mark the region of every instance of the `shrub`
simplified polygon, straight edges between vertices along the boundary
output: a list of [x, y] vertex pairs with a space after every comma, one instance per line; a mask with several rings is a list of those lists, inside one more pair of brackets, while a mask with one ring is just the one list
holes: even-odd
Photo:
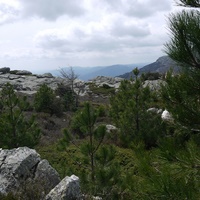
[[39, 112], [44, 112], [52, 114], [61, 115], [62, 113], [62, 101], [60, 99], [56, 98], [56, 96], [53, 90], [45, 84], [41, 85], [38, 91], [35, 96], [34, 101], [34, 106], [36, 111]]
[[76, 95], [69, 86], [65, 86], [65, 85], [61, 83], [62, 84], [58, 84], [58, 86], [55, 92], [57, 96], [58, 95], [61, 98], [63, 105], [65, 111], [74, 111], [76, 108]]

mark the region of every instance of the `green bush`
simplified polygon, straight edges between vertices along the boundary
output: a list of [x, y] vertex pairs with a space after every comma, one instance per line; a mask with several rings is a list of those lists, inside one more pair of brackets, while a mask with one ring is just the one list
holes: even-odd
[[99, 94], [106, 95], [114, 94], [115, 92], [115, 88], [113, 88], [109, 86], [106, 84], [102, 85], [104, 86], [99, 86], [99, 87], [95, 84], [94, 83], [90, 83], [89, 86], [90, 90], [95, 94]]
[[61, 98], [63, 105], [65, 111], [75, 111], [76, 109], [76, 102], [77, 96], [72, 90], [70, 87], [65, 85], [61, 83], [62, 84], [58, 84], [58, 86], [56, 90], [55, 91], [56, 95], [57, 95]]
[[10, 193], [6, 195], [4, 195], [0, 193], [0, 200], [18, 200], [17, 196], [16, 198], [14, 194]]
[[35, 96], [34, 101], [34, 106], [36, 111], [39, 112], [44, 112], [52, 114], [61, 115], [62, 113], [62, 103], [61, 99], [57, 98], [53, 90], [45, 84], [44, 84], [42, 85], [41, 85], [38, 91]]
[[106, 117], [107, 115], [107, 110], [105, 106], [101, 104], [97, 109], [97, 115], [100, 117]]

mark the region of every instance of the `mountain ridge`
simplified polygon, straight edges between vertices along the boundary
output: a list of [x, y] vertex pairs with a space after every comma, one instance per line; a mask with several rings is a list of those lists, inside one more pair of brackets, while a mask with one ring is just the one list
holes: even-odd
[[[137, 63], [135, 64], [118, 64], [106, 66], [87, 67], [77, 67], [79, 66], [72, 67], [75, 73], [76, 74], [80, 77], [77, 77], [82, 80], [87, 81], [98, 76], [102, 76], [115, 77], [125, 73], [129, 72], [135, 68], [136, 67], [140, 68], [141, 67], [145, 65], [146, 64], [141, 63]], [[55, 76], [60, 76], [59, 70], [53, 70], [49, 72]], [[65, 67], [67, 68], [61, 68], [67, 71], [70, 70], [70, 67]]]
[[[180, 69], [180, 68], [176, 62], [172, 60], [169, 56], [160, 56], [156, 61], [145, 66], [139, 69], [140, 73], [140, 74], [145, 73], [155, 73], [164, 74], [172, 68], [175, 73], [178, 73]], [[129, 72], [128, 72], [117, 77], [128, 79], [129, 79], [133, 76], [133, 72], [131, 71]]]

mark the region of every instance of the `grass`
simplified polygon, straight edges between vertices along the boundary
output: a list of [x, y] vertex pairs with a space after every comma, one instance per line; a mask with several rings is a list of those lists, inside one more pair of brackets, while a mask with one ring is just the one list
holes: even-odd
[[[52, 145], [46, 146], [41, 146], [36, 148], [37, 152], [41, 155], [42, 159], [47, 159], [52, 166], [58, 171], [58, 172], [62, 179], [66, 176], [70, 176], [70, 175], [74, 174], [78, 176], [80, 172], [80, 165], [77, 163], [83, 163], [84, 161], [82, 155], [77, 149], [76, 147], [72, 145], [68, 147], [68, 153], [64, 150], [60, 151], [57, 147], [57, 143]], [[121, 173], [126, 173], [128, 169], [129, 170], [132, 170], [134, 167], [134, 161], [135, 157], [134, 156], [134, 152], [130, 149], [126, 149], [118, 147], [114, 147], [116, 148], [116, 155], [114, 161], [114, 162], [118, 162], [124, 170], [125, 171]]]

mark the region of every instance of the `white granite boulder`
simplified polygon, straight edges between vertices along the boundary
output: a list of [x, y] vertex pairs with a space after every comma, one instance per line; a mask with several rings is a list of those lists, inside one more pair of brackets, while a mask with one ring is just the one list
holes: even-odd
[[20, 147], [10, 150], [6, 150], [0, 149], [0, 193], [4, 194], [13, 193], [17, 193], [22, 190], [27, 181], [30, 185], [34, 185], [35, 183], [40, 184], [41, 192], [43, 187], [47, 194], [52, 188], [60, 182], [60, 178], [56, 170], [52, 168], [46, 160], [41, 160], [40, 155], [33, 149], [26, 147]]

